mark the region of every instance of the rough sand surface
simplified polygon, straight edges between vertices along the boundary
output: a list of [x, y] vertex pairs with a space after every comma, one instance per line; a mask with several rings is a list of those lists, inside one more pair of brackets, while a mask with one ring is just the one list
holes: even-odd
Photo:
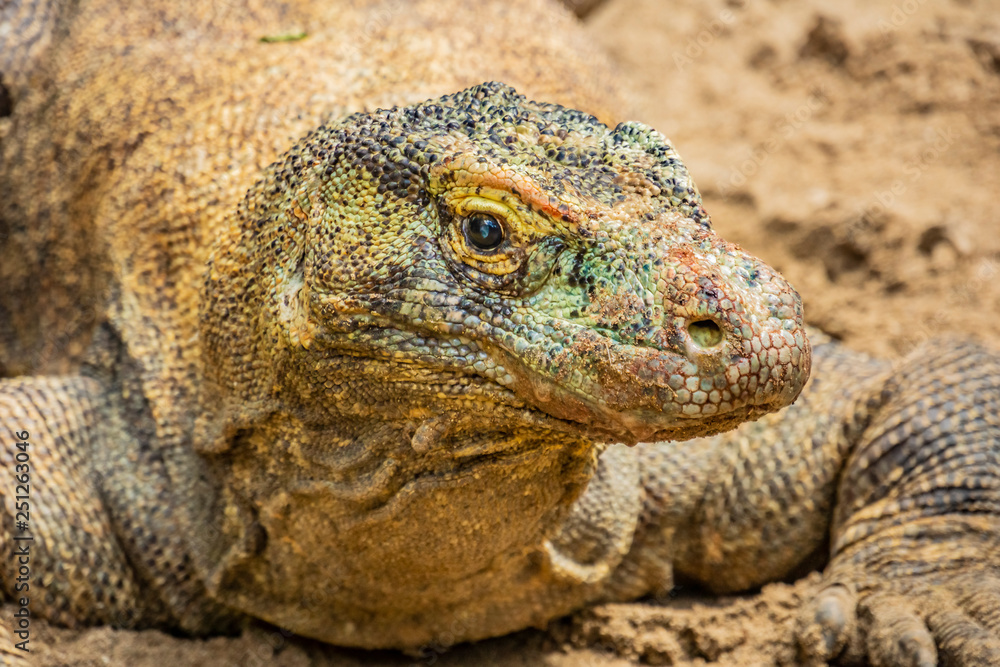
[[[719, 230], [782, 270], [804, 296], [808, 319], [857, 349], [896, 358], [927, 336], [973, 335], [1000, 343], [1000, 55], [1000, 18], [988, 0], [950, 2], [930, 0], [811, 2], [688, 0], [610, 0], [587, 17], [589, 33], [613, 55], [634, 98], [636, 117], [670, 135], [695, 175]], [[799, 600], [816, 586], [816, 575], [794, 585], [774, 584], [755, 595], [717, 599], [682, 590], [676, 599], [600, 606], [556, 623], [546, 631], [531, 631], [470, 646], [430, 647], [420, 656], [342, 651], [255, 626], [239, 637], [190, 642], [154, 632], [56, 630], [36, 621], [38, 665], [248, 665], [317, 666], [336, 665], [592, 665], [663, 664], [764, 665], [792, 661], [789, 624]]]

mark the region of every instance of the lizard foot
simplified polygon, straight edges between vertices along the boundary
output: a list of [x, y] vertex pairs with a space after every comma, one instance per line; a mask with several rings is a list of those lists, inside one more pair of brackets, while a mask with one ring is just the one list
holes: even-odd
[[865, 664], [866, 659], [875, 667], [891, 666], [914, 667], [1000, 665], [1000, 577], [992, 573], [923, 576], [860, 586], [842, 581], [831, 581], [800, 613], [797, 630], [800, 658], [804, 664], [819, 665], [834, 660], [839, 664]]
[[1000, 665], [1000, 382], [1000, 358], [975, 344], [921, 348], [898, 366], [869, 405], [877, 405], [849, 459], [840, 482], [831, 535], [831, 560], [824, 575], [825, 587], [799, 618], [798, 639], [802, 660], [815, 664], [834, 659], [843, 664], [868, 662], [875, 666], [971, 666]]

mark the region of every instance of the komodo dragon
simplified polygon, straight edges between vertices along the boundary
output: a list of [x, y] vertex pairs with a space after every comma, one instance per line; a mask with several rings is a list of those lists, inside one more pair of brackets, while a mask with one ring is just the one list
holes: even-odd
[[[468, 641], [546, 622], [596, 600], [631, 599], [668, 589], [679, 576], [722, 592], [748, 589], [819, 563], [826, 586], [802, 611], [797, 633], [802, 661], [869, 660], [876, 665], [1000, 664], [1000, 466], [1000, 360], [972, 343], [926, 345], [894, 365], [858, 355], [804, 328], [799, 298], [775, 271], [715, 235], [689, 174], [665, 137], [635, 122], [608, 128], [586, 113], [525, 99], [505, 84], [482, 84], [429, 102], [342, 117], [347, 110], [416, 102], [496, 77], [549, 101], [561, 101], [614, 117], [615, 93], [569, 17], [538, 3], [455, 5], [444, 20], [434, 2], [331, 9], [317, 5], [15, 2], [3, 5], [3, 74], [12, 109], [3, 145], [0, 361], [12, 377], [0, 382], [4, 477], [1, 580], [4, 599], [58, 623], [160, 627], [191, 634], [226, 633], [253, 616], [334, 644], [416, 649], [444, 635]], [[8, 632], [24, 630], [5, 612]], [[13, 565], [28, 544], [24, 571]]]

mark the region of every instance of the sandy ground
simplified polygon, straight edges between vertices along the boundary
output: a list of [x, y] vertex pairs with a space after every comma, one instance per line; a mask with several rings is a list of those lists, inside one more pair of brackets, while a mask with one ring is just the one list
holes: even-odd
[[[899, 357], [926, 337], [972, 335], [1000, 344], [1000, 223], [996, 201], [1000, 191], [1000, 19], [988, 0], [848, 0], [838, 3], [755, 0], [609, 0], [586, 18], [590, 35], [613, 55], [634, 98], [635, 116], [670, 136], [693, 172], [719, 231], [780, 268], [804, 296], [808, 319], [855, 348], [882, 356]], [[190, 642], [155, 632], [136, 633], [105, 628], [80, 632], [32, 625], [44, 647], [35, 655], [39, 665], [480, 665], [761, 665], [793, 662], [789, 627], [799, 601], [817, 584], [815, 575], [795, 585], [774, 584], [755, 595], [718, 599], [683, 590], [673, 599], [601, 606], [541, 629], [464, 647], [432, 647], [419, 656], [341, 651], [256, 625], [239, 637]]]

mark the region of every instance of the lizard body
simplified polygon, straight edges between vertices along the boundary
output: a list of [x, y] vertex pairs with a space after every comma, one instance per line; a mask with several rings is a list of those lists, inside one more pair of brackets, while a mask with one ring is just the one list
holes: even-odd
[[[34, 373], [0, 382], [0, 412], [7, 430], [31, 433], [37, 502], [34, 611], [58, 622], [165, 627], [194, 634], [229, 631], [250, 615], [338, 645], [416, 649], [440, 639], [472, 640], [546, 622], [592, 601], [633, 598], [670, 587], [676, 574], [730, 592], [788, 576], [810, 562], [825, 564], [829, 586], [803, 614], [799, 640], [806, 659], [867, 656], [878, 665], [945, 656], [968, 665], [996, 650], [994, 605], [973, 596], [972, 579], [992, 583], [997, 561], [997, 358], [972, 345], [922, 349], [895, 367], [854, 354], [814, 333], [811, 354], [797, 296], [775, 271], [715, 235], [686, 169], [664, 137], [634, 122], [607, 127], [586, 113], [528, 100], [502, 84], [485, 84], [421, 104], [412, 104], [495, 76], [542, 99], [566, 102], [612, 117], [600, 72], [587, 72], [567, 17], [529, 2], [516, 17], [494, 4], [457, 11], [439, 36], [473, 41], [463, 52], [415, 30], [434, 23], [434, 5], [385, 6], [384, 40], [363, 40], [365, 17], [302, 3], [208, 16], [167, 5], [128, 12], [109, 2], [68, 10], [53, 2], [7, 8], [59, 28], [9, 50], [14, 113], [3, 147], [3, 294], [0, 362], [9, 374]], [[14, 549], [13, 500], [4, 488], [3, 553]], [[562, 69], [541, 73], [523, 64], [528, 52], [549, 53]], [[942, 600], [938, 617], [915, 608], [920, 596]], [[559, 38], [542, 39], [524, 23], [547, 26]], [[347, 109], [386, 106], [411, 105], [341, 117]], [[354, 34], [364, 51], [344, 50], [342, 36]], [[4, 573], [3, 594], [14, 599], [13, 580]], [[305, 32], [305, 40], [259, 39]]]

